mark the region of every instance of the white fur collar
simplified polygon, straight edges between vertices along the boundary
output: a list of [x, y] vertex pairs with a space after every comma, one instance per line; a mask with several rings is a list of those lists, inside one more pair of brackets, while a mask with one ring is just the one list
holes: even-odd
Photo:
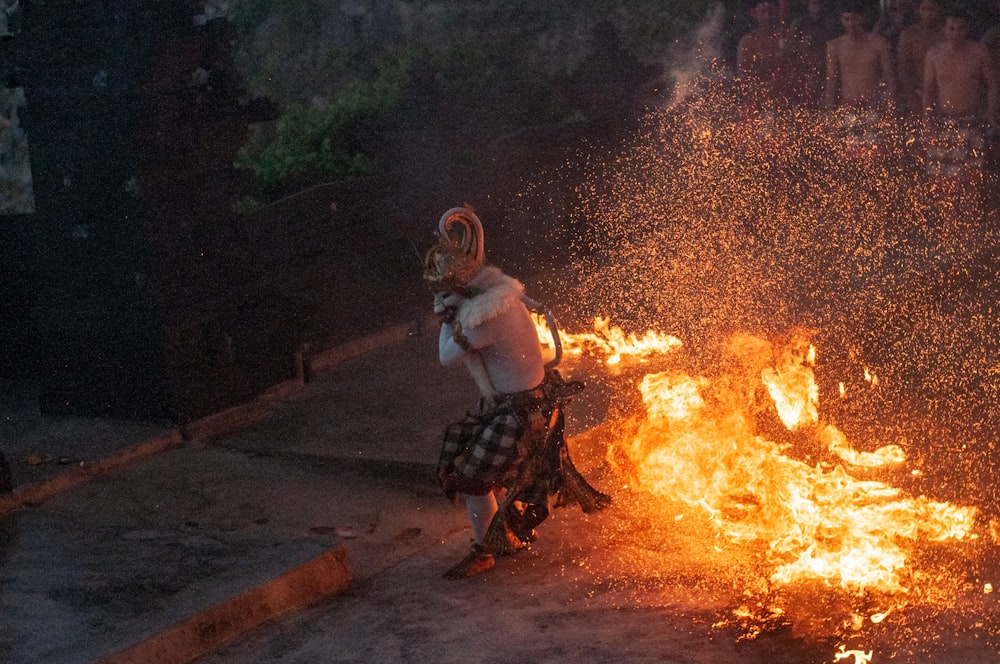
[[463, 328], [472, 328], [505, 312], [514, 304], [520, 302], [524, 287], [518, 280], [503, 273], [499, 268], [492, 266], [484, 266], [466, 286], [477, 293], [462, 301], [458, 308], [456, 318]]

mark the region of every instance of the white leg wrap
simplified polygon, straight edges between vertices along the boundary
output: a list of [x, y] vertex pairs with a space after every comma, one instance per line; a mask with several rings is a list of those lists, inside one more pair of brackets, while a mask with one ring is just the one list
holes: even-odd
[[469, 518], [472, 525], [474, 540], [476, 544], [482, 545], [491, 522], [498, 509], [495, 495], [491, 492], [484, 495], [467, 495], [463, 494]]

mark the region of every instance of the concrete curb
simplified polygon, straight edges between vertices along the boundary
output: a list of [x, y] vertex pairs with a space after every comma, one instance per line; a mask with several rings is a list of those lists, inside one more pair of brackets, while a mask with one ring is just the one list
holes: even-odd
[[273, 579], [209, 608], [122, 651], [101, 660], [98, 664], [185, 664], [219, 648], [227, 642], [260, 626], [265, 622], [285, 613], [302, 608], [340, 591], [350, 580], [345, 547], [341, 545]]
[[38, 503], [70, 488], [88, 481], [97, 476], [182, 445], [183, 439], [180, 431], [174, 431], [112, 454], [93, 462], [87, 462], [52, 478], [16, 488], [9, 493], [0, 495], [0, 517], [29, 504]]
[[[159, 631], [117, 653], [100, 660], [100, 664], [129, 664], [133, 663], [186, 664], [223, 646], [226, 642], [252, 631], [273, 618], [305, 607], [342, 590], [350, 580], [346, 548], [341, 545], [280, 575]], [[247, 428], [267, 416], [281, 401], [293, 398], [306, 388], [309, 373], [330, 369], [341, 363], [424, 332], [433, 322], [433, 317], [394, 326], [344, 344], [303, 360], [303, 365], [295, 378], [272, 386], [250, 401], [191, 422], [168, 433], [66, 471], [50, 479], [24, 486], [0, 497], [0, 517], [26, 505], [41, 502], [59, 493], [109, 472], [190, 442], [199, 442], [226, 435]], [[324, 462], [350, 467], [355, 472], [415, 477], [432, 487], [433, 468], [391, 461], [380, 462], [351, 459]]]
[[182, 437], [187, 441], [202, 441], [229, 434], [250, 426], [270, 413], [274, 406], [274, 399], [265, 399], [258, 397], [252, 401], [238, 405], [191, 422], [181, 427]]

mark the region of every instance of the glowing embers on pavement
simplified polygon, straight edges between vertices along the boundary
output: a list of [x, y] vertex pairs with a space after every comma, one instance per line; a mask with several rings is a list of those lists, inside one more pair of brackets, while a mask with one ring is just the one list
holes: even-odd
[[[718, 584], [742, 599], [716, 627], [736, 630], [740, 638], [754, 638], [788, 624], [797, 633], [820, 639], [856, 637], [894, 617], [929, 606], [953, 612], [960, 597], [971, 592], [968, 579], [955, 575], [954, 563], [996, 546], [995, 523], [988, 523], [976, 507], [915, 495], [883, 478], [908, 478], [905, 440], [857, 449], [836, 425], [826, 420], [815, 373], [823, 370], [822, 353], [811, 343], [809, 330], [796, 329], [771, 341], [748, 333], [731, 336], [712, 364], [693, 372], [679, 342], [664, 345], [661, 356], [650, 352], [632, 366], [642, 405], [631, 417], [610, 427], [607, 461], [618, 487], [616, 524], [606, 531], [606, 547], [619, 548], [618, 569], [606, 571], [626, 578], [692, 575], [700, 586]], [[605, 359], [618, 349], [592, 344], [585, 349]], [[562, 343], [571, 347], [589, 336], [562, 333]], [[996, 578], [977, 585], [980, 596], [990, 593]], [[659, 332], [623, 338], [672, 338]], [[872, 656], [870, 648], [840, 653]], [[878, 381], [865, 381], [871, 390], [879, 389]], [[603, 364], [606, 371], [621, 370], [620, 366]], [[832, 401], [845, 398], [835, 389]]]

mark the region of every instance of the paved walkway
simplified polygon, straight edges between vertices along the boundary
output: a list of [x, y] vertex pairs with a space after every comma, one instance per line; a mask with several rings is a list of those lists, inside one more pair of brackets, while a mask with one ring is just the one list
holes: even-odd
[[[257, 402], [180, 431], [149, 425], [41, 417], [27, 399], [7, 399], [1, 432], [20, 487], [6, 497], [0, 524], [0, 662], [122, 663], [406, 662], [412, 664], [512, 664], [529, 661], [798, 664], [833, 661], [838, 647], [874, 649], [880, 661], [986, 663], [1000, 658], [1000, 607], [994, 594], [871, 633], [829, 628], [822, 638], [806, 637], [793, 625], [781, 626], [749, 641], [734, 614], [753, 560], [736, 550], [704, 551], [703, 523], [663, 520], [659, 506], [635, 502], [601, 470], [603, 435], [597, 424], [608, 402], [600, 384], [592, 384], [570, 408], [573, 457], [595, 484], [617, 496], [613, 508], [589, 517], [574, 509], [558, 510], [540, 529], [541, 539], [528, 551], [500, 560], [495, 571], [467, 582], [445, 582], [440, 574], [468, 550], [470, 534], [464, 510], [443, 500], [432, 478], [441, 426], [469, 405], [474, 388], [463, 372], [438, 366], [434, 331], [416, 323], [317, 357], [311, 382], [280, 386]], [[565, 368], [575, 378], [588, 379], [585, 366]]]
[[[370, 338], [316, 358], [314, 380], [304, 386], [286, 385], [248, 406], [199, 422], [184, 432], [162, 425], [42, 416], [24, 388], [7, 385], [0, 431], [16, 489], [0, 499], [0, 662], [91, 662], [126, 651], [114, 661], [186, 661], [217, 644], [204, 623], [221, 637], [249, 630], [263, 620], [342, 589], [349, 579], [365, 579], [423, 542], [437, 541], [464, 526], [464, 514], [439, 496], [432, 477], [441, 426], [468, 404], [470, 385], [464, 375], [438, 366], [435, 342], [414, 326]], [[279, 598], [261, 596], [261, 589], [276, 579]], [[254, 620], [235, 619], [232, 612], [256, 614]], [[303, 578], [281, 578], [299, 570]], [[202, 622], [183, 627], [194, 617]]]

